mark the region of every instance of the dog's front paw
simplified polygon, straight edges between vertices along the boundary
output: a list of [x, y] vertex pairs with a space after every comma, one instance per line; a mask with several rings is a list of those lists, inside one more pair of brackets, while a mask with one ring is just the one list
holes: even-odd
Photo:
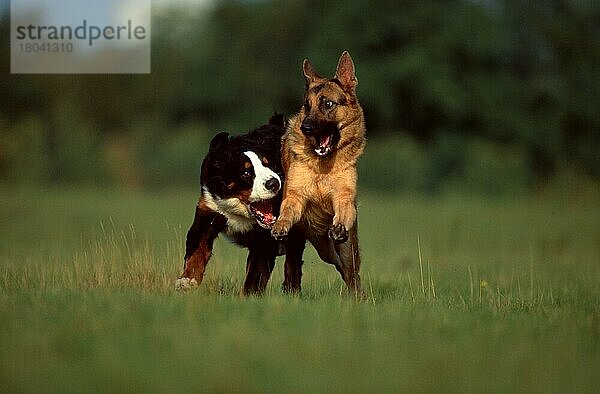
[[282, 240], [285, 236], [287, 236], [291, 226], [291, 225], [292, 224], [285, 220], [277, 220], [275, 224], [274, 224], [272, 228], [271, 233], [274, 238], [278, 240]]
[[188, 291], [198, 287], [198, 283], [196, 279], [192, 278], [183, 277], [178, 279], [177, 279], [175, 283], [175, 289], [178, 291]]
[[343, 243], [347, 241], [349, 236], [348, 230], [346, 228], [343, 224], [339, 223], [339, 224], [331, 226], [328, 233], [329, 236], [334, 242], [339, 243]]

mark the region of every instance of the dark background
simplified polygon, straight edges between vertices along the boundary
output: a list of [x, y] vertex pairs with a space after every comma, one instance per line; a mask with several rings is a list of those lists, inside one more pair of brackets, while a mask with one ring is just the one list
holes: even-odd
[[[152, 26], [152, 73], [148, 75], [10, 75], [9, 46], [3, 44], [0, 65], [0, 183], [11, 185], [67, 185], [137, 189], [157, 189], [196, 186], [199, 165], [211, 136], [222, 129], [239, 134], [265, 121], [276, 110], [291, 116], [300, 106], [304, 83], [301, 71], [302, 59], [309, 58], [321, 74], [332, 76], [340, 52], [348, 49], [355, 61], [359, 83], [358, 94], [366, 114], [369, 143], [360, 165], [362, 188], [400, 192], [432, 194], [457, 191], [490, 195], [541, 193], [553, 186], [577, 183], [597, 188], [600, 168], [600, 2], [586, 1], [306, 1], [222, 1], [207, 7], [154, 8]], [[1, 2], [0, 41], [9, 43], [10, 23], [7, 2]]]

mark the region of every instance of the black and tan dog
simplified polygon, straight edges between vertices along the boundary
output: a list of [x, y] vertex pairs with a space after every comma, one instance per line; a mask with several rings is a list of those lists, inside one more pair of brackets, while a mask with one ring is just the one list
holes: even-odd
[[282, 160], [286, 180], [280, 214], [272, 230], [273, 236], [280, 240], [289, 233], [285, 266], [284, 291], [300, 291], [302, 270], [302, 254], [307, 238], [323, 260], [334, 265], [351, 291], [362, 293], [359, 272], [361, 262], [358, 243], [356, 197], [357, 176], [356, 163], [365, 146], [365, 126], [363, 112], [356, 95], [357, 81], [353, 62], [348, 52], [344, 52], [340, 57], [334, 78], [330, 79], [321, 77], [306, 59], [303, 64], [303, 71], [306, 81], [304, 103], [299, 113], [292, 118], [282, 141]]
[[201, 195], [197, 204], [193, 223], [187, 234], [184, 272], [176, 283], [176, 288], [184, 290], [199, 285], [203, 279], [205, 268], [211, 255], [213, 242], [220, 233], [224, 233], [231, 240], [241, 246], [249, 249], [243, 293], [248, 294], [263, 292], [273, 269], [276, 257], [284, 252], [283, 244], [271, 237], [270, 230], [277, 217], [281, 200], [281, 190], [283, 179], [280, 154], [281, 138], [285, 130], [285, 121], [282, 115], [275, 115], [268, 123], [244, 135], [231, 137], [226, 133], [219, 133], [211, 140], [209, 151], [202, 163], [201, 172]]

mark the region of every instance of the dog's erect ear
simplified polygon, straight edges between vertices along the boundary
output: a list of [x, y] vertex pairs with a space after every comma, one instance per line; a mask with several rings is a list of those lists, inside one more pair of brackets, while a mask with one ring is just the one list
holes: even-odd
[[344, 51], [339, 59], [338, 64], [335, 75], [335, 79], [339, 81], [343, 88], [345, 90], [350, 92], [353, 91], [358, 83], [357, 79], [355, 75], [355, 69], [353, 61], [350, 55], [347, 51]]
[[307, 86], [311, 83], [318, 79], [322, 79], [322, 77], [318, 74], [313, 66], [309, 61], [308, 59], [304, 59], [303, 64], [303, 73], [305, 77]]
[[210, 143], [209, 153], [210, 152], [214, 152], [218, 150], [226, 143], [229, 141], [229, 134], [226, 132], [221, 132], [214, 136]]
[[285, 118], [283, 114], [279, 114], [275, 112], [268, 122], [271, 126], [272, 125], [278, 126], [283, 128], [286, 127], [286, 123]]

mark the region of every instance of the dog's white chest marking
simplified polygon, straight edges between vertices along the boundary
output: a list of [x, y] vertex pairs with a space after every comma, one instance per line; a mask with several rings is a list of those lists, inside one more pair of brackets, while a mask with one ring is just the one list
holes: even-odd
[[226, 234], [230, 235], [234, 233], [244, 233], [252, 230], [255, 222], [255, 220], [250, 214], [246, 206], [237, 198], [230, 198], [222, 199], [214, 196], [204, 187], [202, 191], [204, 201], [209, 208], [223, 215], [227, 220], [227, 225]]

